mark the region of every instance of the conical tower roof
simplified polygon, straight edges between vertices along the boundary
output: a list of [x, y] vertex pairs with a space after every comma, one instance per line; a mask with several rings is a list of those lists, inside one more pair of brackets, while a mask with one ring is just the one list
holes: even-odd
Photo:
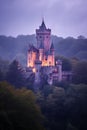
[[50, 48], [50, 50], [54, 50], [54, 46], [53, 41]]
[[40, 28], [41, 30], [45, 30], [46, 28], [46, 26], [44, 22], [44, 19], [42, 19], [42, 22]]

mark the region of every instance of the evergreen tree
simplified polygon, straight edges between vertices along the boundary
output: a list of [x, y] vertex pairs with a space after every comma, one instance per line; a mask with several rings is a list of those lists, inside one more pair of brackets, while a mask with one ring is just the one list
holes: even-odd
[[14, 60], [10, 65], [9, 67], [9, 71], [7, 73], [6, 77], [7, 81], [11, 83], [13, 85], [20, 88], [20, 87], [24, 86], [25, 82], [25, 79], [22, 67], [19, 65], [18, 61]]
[[4, 76], [2, 71], [0, 69], [0, 81], [3, 81], [4, 80]]

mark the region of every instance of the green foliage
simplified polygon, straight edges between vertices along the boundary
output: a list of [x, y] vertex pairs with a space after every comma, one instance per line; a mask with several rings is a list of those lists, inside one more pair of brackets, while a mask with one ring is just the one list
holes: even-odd
[[22, 69], [23, 68], [19, 65], [18, 61], [15, 60], [10, 64], [9, 69], [7, 73], [7, 81], [16, 87], [21, 87], [25, 85], [25, 80], [24, 75]]
[[35, 74], [33, 73], [31, 74], [30, 74], [28, 78], [25, 79], [25, 85], [28, 89], [33, 90], [34, 90], [34, 86]]
[[[7, 60], [11, 61], [16, 58], [20, 61], [21, 64], [26, 65], [26, 54], [29, 42], [29, 40], [31, 44], [32, 43], [36, 44], [36, 40], [35, 35], [21, 35], [19, 36], [15, 37], [17, 38], [12, 37], [0, 36], [0, 55], [1, 55], [3, 59], [7, 59]], [[77, 39], [70, 37], [63, 39], [65, 38], [54, 36], [54, 34], [51, 38], [53, 39], [55, 50], [57, 55], [63, 55], [65, 57], [76, 57], [82, 60], [87, 60], [87, 55], [86, 57], [87, 51], [87, 39], [82, 36], [79, 37], [79, 39]]]
[[63, 66], [62, 65], [62, 70], [70, 71], [72, 68], [72, 66], [70, 60], [65, 58], [62, 58], [62, 62]]
[[61, 55], [62, 55], [69, 58], [69, 57], [72, 58], [70, 57], [75, 57], [81, 60], [84, 60], [82, 59], [87, 60], [87, 56], [84, 55], [87, 54], [86, 51], [87, 53], [87, 39], [83, 38], [77, 39], [69, 37], [67, 38], [63, 39], [60, 41], [56, 43], [58, 44], [54, 44], [56, 49], [56, 54]]
[[69, 117], [68, 117], [70, 120], [71, 124], [77, 128], [79, 129], [77, 130], [87, 129], [87, 123], [86, 125], [87, 119], [87, 85], [82, 84], [76, 85], [73, 84], [69, 86], [71, 87], [67, 90], [66, 100], [65, 104], [66, 102], [66, 107], [69, 114]]
[[0, 81], [3, 81], [4, 79], [4, 75], [0, 69]]
[[73, 82], [78, 84], [81, 83], [87, 84], [87, 62], [79, 62], [74, 66], [73, 71]]
[[79, 130], [75, 127], [74, 127], [70, 122], [67, 126], [67, 130]]
[[46, 119], [46, 124], [45, 124], [47, 129], [54, 130], [54, 129], [57, 130], [80, 130], [87, 129], [87, 124], [86, 126], [87, 118], [87, 85], [82, 84], [76, 85], [72, 84], [70, 85], [68, 84], [67, 88], [63, 87], [65, 88], [53, 86], [47, 85], [49, 86], [44, 86], [43, 90], [38, 92], [37, 95], [37, 101], [38, 103], [41, 107], [42, 113], [45, 115]]
[[[45, 124], [47, 129], [49, 128], [51, 130], [55, 129], [55, 130], [59, 129], [63, 130], [61, 129], [65, 128], [66, 117], [65, 113], [66, 115], [64, 108], [65, 92], [63, 88], [52, 86], [45, 86], [42, 91], [41, 91], [37, 97], [37, 100], [41, 107], [41, 109], [44, 115], [46, 116], [47, 120], [46, 124]], [[63, 126], [62, 124], [63, 122]]]
[[62, 62], [62, 70], [64, 71], [68, 71], [72, 70], [72, 65], [70, 59], [66, 58], [62, 56], [56, 56], [56, 60], [60, 59]]
[[48, 95], [53, 92], [53, 86], [45, 85], [42, 91], [42, 93], [44, 96], [44, 98], [47, 98]]
[[8, 71], [9, 65], [9, 61], [5, 60], [3, 60], [0, 56], [0, 69], [3, 73], [4, 74]]
[[20, 89], [15, 89], [9, 84], [5, 82], [1, 82], [0, 85], [0, 120], [1, 118], [0, 125], [0, 129], [7, 130], [15, 130], [19, 129], [24, 130], [42, 130], [44, 129], [42, 124], [43, 118], [43, 116], [42, 116], [39, 108], [36, 103], [34, 94], [32, 93], [33, 92], [24, 88]]
[[4, 60], [5, 59], [6, 59], [10, 61], [11, 63], [13, 59], [17, 58], [21, 63], [21, 64], [26, 65], [25, 62], [26, 64], [26, 53], [28, 48], [29, 40], [31, 44], [32, 43], [36, 43], [35, 35], [29, 35], [23, 36], [25, 35], [22, 35], [18, 36], [16, 38], [12, 37], [0, 36], [0, 54]]

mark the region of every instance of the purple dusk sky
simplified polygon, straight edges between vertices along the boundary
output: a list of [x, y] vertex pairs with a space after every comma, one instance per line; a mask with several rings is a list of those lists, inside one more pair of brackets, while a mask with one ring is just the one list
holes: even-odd
[[13, 36], [17, 36], [19, 34], [31, 34], [35, 33], [35, 29], [38, 28], [41, 23], [42, 18], [44, 15], [45, 22], [47, 27], [52, 29], [52, 34], [54, 34], [58, 36], [66, 37], [71, 36], [76, 37], [80, 35], [85, 35], [83, 36], [87, 37], [87, 0], [0, 0], [0, 35], [5, 35], [9, 36], [9, 35]]

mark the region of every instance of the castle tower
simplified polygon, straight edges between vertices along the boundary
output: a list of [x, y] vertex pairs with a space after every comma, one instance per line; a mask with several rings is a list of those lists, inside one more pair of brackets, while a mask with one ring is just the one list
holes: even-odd
[[55, 66], [55, 54], [54, 51], [55, 53], [53, 41], [50, 48], [50, 52], [52, 57], [52, 66]]
[[39, 60], [42, 61], [44, 57], [43, 58], [44, 54], [44, 47], [42, 41], [39, 48]]
[[27, 67], [33, 67], [33, 63], [32, 56], [32, 50], [30, 45], [29, 47], [27, 57]]
[[50, 51], [53, 56], [54, 54], [54, 46], [53, 41], [50, 47]]
[[40, 27], [38, 28], [40, 29], [36, 29], [36, 33], [37, 45], [38, 50], [39, 48], [41, 43], [43, 43], [44, 49], [46, 53], [50, 48], [50, 44], [51, 34], [51, 29], [47, 29], [45, 24], [43, 19], [42, 22], [42, 23]]
[[62, 81], [62, 62], [63, 61], [60, 60], [56, 61], [56, 64], [58, 68], [58, 81]]
[[40, 71], [42, 62], [40, 60], [36, 60], [35, 63], [35, 70], [36, 68], [35, 77], [35, 82], [38, 83], [40, 82]]

